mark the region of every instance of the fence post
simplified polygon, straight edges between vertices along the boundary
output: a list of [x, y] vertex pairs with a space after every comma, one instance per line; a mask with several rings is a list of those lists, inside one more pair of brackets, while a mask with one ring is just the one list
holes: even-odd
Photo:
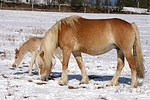
[[0, 9], [2, 9], [2, 0], [0, 0]]
[[35, 0], [32, 0], [32, 12], [34, 9], [34, 2], [33, 1]]
[[148, 12], [150, 12], [150, 0], [148, 0]]

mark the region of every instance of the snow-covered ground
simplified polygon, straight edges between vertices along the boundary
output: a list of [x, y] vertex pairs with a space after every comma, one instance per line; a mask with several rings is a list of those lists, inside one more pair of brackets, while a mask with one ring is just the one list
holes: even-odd
[[144, 8], [140, 8], [128, 7], [123, 7], [122, 11], [125, 12], [135, 13], [144, 14], [150, 14], [150, 12], [147, 11], [149, 10]]
[[[71, 13], [49, 12], [45, 12], [23, 11], [18, 11], [0, 10], [0, 99], [3, 100], [7, 99], [10, 100], [150, 100], [150, 49], [149, 51], [150, 45], [150, 16], [146, 15], [108, 14], [101, 14], [79, 13]], [[19, 67], [14, 70], [12, 68], [12, 64], [14, 60], [14, 49], [19, 48], [21, 44], [31, 37], [36, 36], [44, 36], [45, 32], [57, 21], [60, 19], [71, 15], [79, 15], [86, 18], [120, 18], [125, 20], [129, 22], [134, 22], [138, 25], [140, 32], [140, 36], [143, 54], [145, 60], [146, 76], [143, 80], [142, 84], [136, 88], [130, 88], [131, 74], [130, 69], [127, 63], [124, 68], [119, 79], [119, 86], [108, 87], [104, 86], [110, 81], [114, 74], [116, 69], [116, 51], [114, 50], [102, 55], [96, 56], [91, 56], [83, 53], [83, 58], [85, 65], [87, 73], [90, 79], [89, 84], [85, 85], [78, 85], [81, 78], [81, 74], [79, 69], [77, 66], [75, 59], [71, 56], [69, 64], [68, 73], [69, 80], [67, 86], [59, 86], [58, 82], [61, 75], [61, 65], [60, 61], [56, 58], [57, 62], [53, 70], [52, 71], [51, 76], [54, 78], [50, 80], [45, 84], [39, 84], [40, 81], [36, 70], [33, 71], [33, 76], [28, 76], [29, 64], [30, 58], [31, 56], [29, 52], [24, 58]]]

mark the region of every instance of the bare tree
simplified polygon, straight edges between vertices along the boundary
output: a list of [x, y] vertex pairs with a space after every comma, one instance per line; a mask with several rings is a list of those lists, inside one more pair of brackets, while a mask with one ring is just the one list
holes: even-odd
[[50, 5], [50, 0], [47, 0], [47, 5]]

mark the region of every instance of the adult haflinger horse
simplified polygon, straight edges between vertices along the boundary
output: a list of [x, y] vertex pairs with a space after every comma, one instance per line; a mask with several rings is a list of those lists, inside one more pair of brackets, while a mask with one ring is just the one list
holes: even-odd
[[[131, 71], [131, 86], [133, 87], [137, 87], [138, 85], [138, 77], [143, 79], [144, 75], [144, 69], [143, 58], [140, 43], [139, 34], [137, 26], [133, 23], [131, 24], [123, 20], [117, 18], [107, 19], [86, 19], [79, 16], [71, 16], [60, 20], [54, 25], [53, 25], [51, 29], [50, 28], [44, 37], [44, 38], [41, 44], [39, 53], [37, 59], [40, 69], [41, 80], [46, 80], [49, 75], [51, 71], [51, 62], [54, 51], [57, 46], [59, 46], [62, 50], [63, 56], [62, 69], [62, 73], [61, 78], [59, 82], [60, 85], [66, 85], [67, 83], [67, 73], [68, 63], [71, 53], [73, 54], [81, 71], [82, 75], [81, 84], [87, 84], [89, 80], [83, 63], [81, 53], [86, 53], [92, 55], [99, 55], [107, 52], [111, 50], [112, 49], [116, 49], [117, 53], [117, 69], [115, 74], [111, 81], [108, 84], [108, 86], [114, 86], [118, 85], [118, 79], [122, 70], [124, 66], [124, 57], [126, 58], [129, 64]], [[132, 52], [133, 49], [133, 54]]]

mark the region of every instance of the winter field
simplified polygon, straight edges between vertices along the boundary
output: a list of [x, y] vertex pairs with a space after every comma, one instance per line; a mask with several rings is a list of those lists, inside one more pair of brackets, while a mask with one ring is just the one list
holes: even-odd
[[[150, 39], [150, 15], [139, 15], [117, 14], [100, 14], [78, 13], [71, 13], [49, 12], [44, 12], [24, 11], [20, 11], [0, 10], [0, 99], [3, 100], [7, 99], [8, 100], [150, 100]], [[127, 61], [119, 79], [119, 86], [106, 87], [106, 84], [110, 81], [114, 74], [116, 70], [116, 51], [114, 50], [111, 51], [102, 55], [96, 56], [91, 56], [83, 53], [83, 58], [87, 73], [90, 79], [89, 84], [85, 85], [79, 85], [80, 80], [81, 78], [81, 74], [79, 69], [77, 66], [75, 59], [71, 56], [68, 69], [68, 86], [59, 86], [58, 82], [61, 75], [61, 65], [60, 61], [56, 58], [57, 62], [51, 74], [52, 79], [44, 84], [39, 84], [40, 80], [38, 75], [37, 70], [33, 70], [33, 76], [28, 76], [29, 65], [31, 54], [27, 53], [20, 64], [18, 68], [12, 70], [12, 64], [14, 60], [15, 48], [19, 48], [25, 41], [34, 36], [43, 37], [45, 33], [54, 23], [62, 18], [66, 17], [72, 15], [79, 15], [86, 18], [120, 18], [125, 20], [129, 22], [135, 22], [139, 28], [140, 32], [140, 36], [143, 54], [145, 61], [145, 70], [146, 68], [145, 78], [142, 80], [140, 80], [140, 85], [136, 88], [130, 88], [131, 74]]]

